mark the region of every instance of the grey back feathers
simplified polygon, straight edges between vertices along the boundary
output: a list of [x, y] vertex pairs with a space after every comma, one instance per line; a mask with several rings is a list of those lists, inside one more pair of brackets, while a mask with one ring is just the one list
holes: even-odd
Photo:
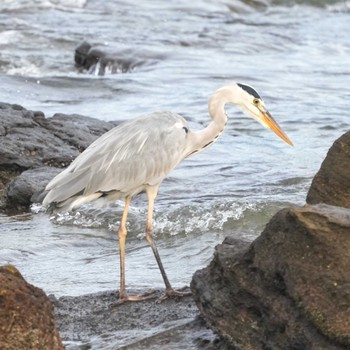
[[179, 115], [169, 112], [156, 112], [126, 122], [112, 129], [94, 142], [72, 162], [70, 166], [52, 180], [47, 186], [48, 193], [43, 202], [46, 206], [52, 204], [65, 210], [69, 210], [102, 196], [111, 195], [115, 198], [136, 194], [142, 191], [146, 185], [155, 185], [161, 182], [168, 173], [183, 159], [186, 136], [188, 132], [187, 122]]

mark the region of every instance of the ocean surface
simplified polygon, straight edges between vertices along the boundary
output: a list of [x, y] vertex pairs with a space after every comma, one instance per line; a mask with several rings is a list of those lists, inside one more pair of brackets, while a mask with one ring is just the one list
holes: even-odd
[[[169, 110], [179, 113], [189, 120], [191, 129], [201, 129], [208, 124], [207, 100], [210, 94], [223, 85], [236, 81], [253, 85], [263, 98], [268, 109], [295, 144], [292, 148], [271, 132], [245, 116], [234, 106], [227, 108], [229, 123], [221, 138], [211, 148], [183, 162], [162, 184], [155, 208], [154, 231], [162, 258], [170, 280], [175, 287], [188, 285], [194, 272], [208, 264], [218, 243], [228, 235], [254, 240], [277, 210], [292, 205], [303, 205], [312, 179], [333, 142], [349, 129], [350, 73], [350, 1], [212, 0], [176, 1], [142, 0], [137, 2], [117, 0], [1, 0], [0, 5], [0, 101], [21, 104], [28, 109], [43, 111], [48, 118], [56, 112], [81, 114], [105, 120], [127, 120], [152, 111]], [[29, 282], [55, 295], [78, 295], [119, 288], [118, 226], [123, 203], [117, 203], [101, 209], [90, 205], [75, 213], [51, 217], [35, 205], [29, 215], [9, 217], [0, 215], [0, 264], [13, 263]], [[162, 280], [151, 251], [143, 238], [146, 214], [146, 199], [142, 194], [133, 201], [129, 216], [126, 261], [127, 288], [145, 288], [162, 287]], [[74, 64], [74, 50], [83, 40], [118, 50], [130, 50], [130, 63], [142, 59], [143, 63], [126, 73], [98, 75], [94, 72], [78, 71]]]

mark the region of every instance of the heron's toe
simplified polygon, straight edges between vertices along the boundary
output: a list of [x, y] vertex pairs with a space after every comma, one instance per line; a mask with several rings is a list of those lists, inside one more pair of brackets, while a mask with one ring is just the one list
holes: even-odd
[[120, 295], [118, 301], [112, 305], [114, 306], [112, 307], [118, 306], [125, 303], [126, 302], [135, 302], [147, 300], [156, 298], [156, 292], [154, 291], [149, 291], [151, 292], [147, 292], [140, 294], [134, 295], [130, 295], [124, 294], [126, 295]]
[[[158, 302], [161, 302], [165, 300], [170, 298], [174, 298], [190, 296], [192, 295], [192, 292], [190, 291], [175, 290], [171, 288], [172, 289], [167, 289], [164, 295], [158, 299]], [[182, 289], [189, 289], [186, 287]]]

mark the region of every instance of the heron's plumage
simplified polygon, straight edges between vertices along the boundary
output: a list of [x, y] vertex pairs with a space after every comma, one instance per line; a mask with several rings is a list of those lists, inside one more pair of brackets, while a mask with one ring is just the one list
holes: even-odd
[[212, 120], [206, 128], [194, 132], [190, 131], [184, 118], [177, 114], [169, 112], [162, 112], [152, 113], [124, 123], [114, 128], [99, 138], [74, 160], [68, 168], [54, 178], [45, 188], [48, 192], [43, 202], [44, 206], [54, 205], [63, 210], [70, 210], [76, 208], [85, 203], [104, 197], [111, 200], [121, 197], [125, 197], [125, 205], [119, 229], [120, 265], [120, 279], [119, 302], [134, 301], [148, 299], [147, 295], [128, 296], [125, 287], [125, 244], [127, 232], [126, 226], [128, 210], [132, 196], [143, 191], [147, 192], [148, 202], [148, 210], [146, 226], [146, 239], [153, 251], [165, 284], [167, 297], [188, 295], [188, 293], [176, 291], [172, 288], [166, 274], [153, 238], [151, 232], [154, 203], [161, 182], [175, 166], [185, 158], [204, 149], [214, 143], [220, 135], [226, 125], [227, 117], [224, 104], [233, 103], [237, 105], [250, 116], [271, 129], [286, 142], [292, 145], [291, 141], [268, 112], [258, 93], [250, 86], [242, 84], [233, 84], [221, 88], [214, 93], [209, 100], [209, 114]]
[[[159, 184], [170, 171], [185, 157], [186, 143], [188, 128], [186, 120], [178, 114], [167, 112], [155, 112], [124, 123], [114, 128], [99, 138], [74, 160], [71, 165], [50, 182], [45, 189], [49, 191], [44, 201], [44, 205], [54, 203], [63, 209], [71, 209], [86, 202], [84, 198], [89, 201], [103, 195], [123, 196], [136, 194], [143, 190], [145, 186]], [[74, 196], [76, 201], [68, 199]]]
[[[62, 210], [74, 209], [82, 204], [96, 199], [102, 196], [114, 199], [120, 197], [132, 196], [144, 190], [149, 186], [159, 185], [169, 172], [181, 161], [185, 158], [204, 149], [215, 142], [225, 127], [227, 120], [224, 106], [228, 103], [235, 103], [249, 115], [264, 125], [271, 128], [287, 142], [292, 143], [268, 113], [259, 95], [251, 86], [240, 84], [233, 84], [221, 88], [212, 95], [209, 101], [209, 113], [212, 119], [207, 127], [199, 131], [193, 132], [189, 131], [186, 120], [180, 115], [170, 112], [155, 112], [123, 123], [103, 135], [94, 142], [70, 164], [68, 168], [54, 178], [46, 187], [48, 193], [43, 202], [44, 206], [54, 205]], [[259, 104], [254, 103], [259, 96]]]

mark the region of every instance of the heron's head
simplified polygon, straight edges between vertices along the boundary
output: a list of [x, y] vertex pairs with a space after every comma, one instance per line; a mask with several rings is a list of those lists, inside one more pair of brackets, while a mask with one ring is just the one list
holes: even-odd
[[270, 129], [276, 133], [280, 138], [290, 145], [293, 146], [292, 142], [273, 118], [267, 110], [263, 101], [259, 94], [258, 94], [254, 88], [248, 85], [239, 83], [235, 83], [231, 85], [232, 91], [232, 102], [240, 107], [247, 115], [251, 117], [257, 121], [265, 127]]

